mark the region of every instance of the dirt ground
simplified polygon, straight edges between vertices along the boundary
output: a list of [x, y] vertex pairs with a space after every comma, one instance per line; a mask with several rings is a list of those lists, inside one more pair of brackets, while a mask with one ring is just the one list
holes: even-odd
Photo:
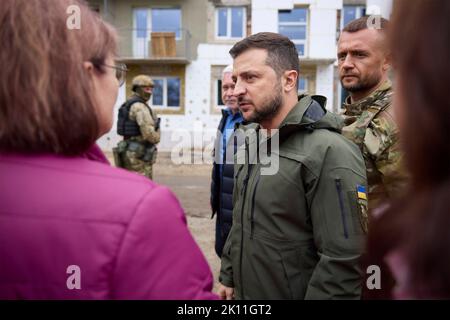
[[[215, 218], [211, 220], [211, 213], [209, 201], [210, 195], [211, 170], [212, 166], [209, 164], [174, 165], [171, 160], [169, 154], [159, 153], [157, 161], [153, 169], [154, 181], [160, 184], [168, 186], [177, 196], [186, 214], [189, 228], [194, 238], [201, 249], [211, 268], [215, 280], [213, 292], [217, 292], [218, 277], [220, 266], [220, 260], [215, 253], [214, 247], [215, 227]], [[113, 165], [112, 155], [107, 153], [109, 160]]]

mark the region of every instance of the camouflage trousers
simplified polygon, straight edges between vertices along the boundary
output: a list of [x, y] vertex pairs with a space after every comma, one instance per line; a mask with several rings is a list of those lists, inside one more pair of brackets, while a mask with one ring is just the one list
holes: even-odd
[[152, 163], [143, 161], [137, 157], [137, 153], [132, 151], [127, 151], [123, 155], [122, 159], [123, 163], [123, 167], [128, 170], [136, 172], [145, 176], [152, 180], [153, 177], [152, 173], [153, 175], [152, 168], [153, 164]]

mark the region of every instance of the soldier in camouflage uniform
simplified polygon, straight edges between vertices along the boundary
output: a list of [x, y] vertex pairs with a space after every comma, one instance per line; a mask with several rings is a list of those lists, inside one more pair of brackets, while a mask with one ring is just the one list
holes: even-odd
[[385, 40], [385, 27], [389, 21], [381, 19], [381, 29], [368, 29], [367, 16], [353, 21], [344, 28], [338, 43], [338, 64], [342, 86], [348, 91], [349, 95], [343, 105], [345, 121], [345, 126], [342, 131], [345, 136], [356, 143], [362, 151], [366, 164], [368, 184], [369, 209], [374, 209], [382, 202], [402, 192], [407, 178], [402, 159], [403, 155], [399, 148], [398, 130], [392, 107], [392, 86], [388, 78], [388, 72], [390, 68], [389, 55], [383, 45]]
[[124, 140], [120, 142], [114, 150], [115, 161], [117, 166], [133, 171], [137, 172], [152, 179], [152, 165], [155, 163], [157, 154], [156, 144], [160, 141], [159, 119], [147, 103], [151, 96], [154, 84], [151, 78], [145, 75], [139, 75], [132, 80], [132, 87], [133, 95], [123, 104], [119, 110], [119, 115], [117, 127], [118, 134], [124, 136]]

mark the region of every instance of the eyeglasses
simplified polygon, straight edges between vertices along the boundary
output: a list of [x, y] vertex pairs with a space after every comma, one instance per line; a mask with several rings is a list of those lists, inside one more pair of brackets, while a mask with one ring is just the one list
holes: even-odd
[[121, 86], [124, 84], [126, 76], [126, 72], [128, 71], [127, 66], [123, 63], [116, 63], [116, 65], [114, 66], [109, 65], [105, 64], [102, 64], [103, 66], [113, 68], [116, 70], [116, 77], [119, 82], [119, 86]]

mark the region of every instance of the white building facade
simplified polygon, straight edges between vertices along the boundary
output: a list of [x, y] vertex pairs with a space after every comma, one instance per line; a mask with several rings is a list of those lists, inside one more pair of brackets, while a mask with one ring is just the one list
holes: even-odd
[[[158, 150], [168, 152], [178, 152], [182, 149], [193, 149], [204, 152], [208, 157], [214, 140], [216, 129], [220, 119], [220, 81], [222, 68], [233, 62], [228, 52], [234, 43], [251, 34], [267, 31], [285, 34], [295, 43], [299, 52], [300, 66], [300, 85], [299, 92], [327, 96], [327, 110], [338, 111], [341, 101], [340, 87], [336, 72], [336, 44], [339, 31], [342, 27], [344, 18], [352, 19], [364, 14], [366, 9], [389, 18], [393, 0], [372, 0], [362, 1], [328, 0], [195, 0], [207, 2], [204, 7], [206, 18], [206, 40], [197, 44], [195, 58], [184, 65], [182, 90], [183, 112], [171, 114], [155, 109], [162, 119], [161, 124], [162, 135]], [[114, 113], [115, 117], [114, 126], [110, 133], [101, 138], [98, 142], [102, 149], [110, 151], [122, 137], [116, 135], [116, 124], [118, 107], [126, 100], [126, 89], [124, 85], [120, 90]]]

